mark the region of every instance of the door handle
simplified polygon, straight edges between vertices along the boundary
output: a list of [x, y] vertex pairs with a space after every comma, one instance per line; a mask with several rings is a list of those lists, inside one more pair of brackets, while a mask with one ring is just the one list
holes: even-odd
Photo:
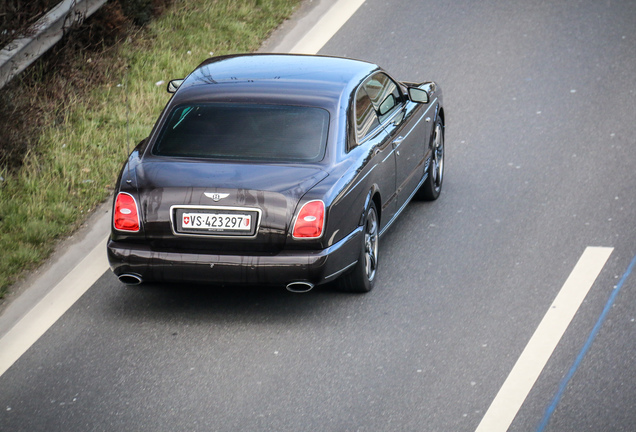
[[393, 141], [393, 143], [395, 146], [399, 146], [404, 140], [404, 137], [400, 136]]

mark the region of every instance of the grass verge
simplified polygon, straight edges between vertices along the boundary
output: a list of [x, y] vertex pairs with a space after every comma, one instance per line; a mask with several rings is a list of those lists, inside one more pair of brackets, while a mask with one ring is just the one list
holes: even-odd
[[[165, 90], [165, 83], [170, 79], [183, 77], [201, 62], [212, 55], [255, 51], [271, 31], [290, 15], [300, 0], [201, 0], [176, 3], [158, 19], [97, 59], [82, 57], [74, 61], [73, 67], [90, 69], [99, 67], [100, 84], [89, 89], [68, 89], [61, 107], [37, 119], [42, 126], [36, 146], [27, 153], [19, 170], [0, 169], [0, 298], [4, 297], [11, 285], [26, 271], [35, 267], [52, 252], [57, 238], [69, 234], [78, 227], [90, 212], [110, 195], [118, 172], [129, 151], [146, 136], [169, 97]], [[53, 80], [49, 85], [64, 85]]]

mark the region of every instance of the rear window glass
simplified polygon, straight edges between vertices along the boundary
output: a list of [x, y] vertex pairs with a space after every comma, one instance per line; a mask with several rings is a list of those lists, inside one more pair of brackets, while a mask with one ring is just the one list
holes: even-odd
[[257, 160], [281, 162], [312, 162], [321, 160], [324, 156], [329, 122], [329, 113], [322, 108], [274, 105], [238, 104], [197, 104], [178, 106], [172, 111], [153, 149], [153, 154], [163, 156], [204, 158], [238, 160]]

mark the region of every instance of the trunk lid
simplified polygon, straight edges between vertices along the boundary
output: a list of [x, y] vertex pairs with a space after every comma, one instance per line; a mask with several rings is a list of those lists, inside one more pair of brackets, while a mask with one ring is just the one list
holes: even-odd
[[[146, 239], [157, 249], [173, 249], [204, 250], [208, 253], [236, 253], [267, 254], [279, 252], [284, 246], [297, 204], [304, 194], [329, 174], [315, 166], [237, 163], [222, 163], [206, 161], [187, 161], [171, 159], [162, 161], [146, 160], [136, 170], [140, 200], [140, 211]], [[251, 214], [253, 225], [257, 227], [253, 233], [223, 229], [189, 230], [185, 232], [181, 224], [184, 212], [198, 212], [199, 210], [213, 214]]]

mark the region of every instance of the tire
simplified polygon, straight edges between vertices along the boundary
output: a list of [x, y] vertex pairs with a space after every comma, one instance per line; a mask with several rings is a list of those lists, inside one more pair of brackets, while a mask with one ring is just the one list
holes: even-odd
[[439, 196], [442, 188], [444, 173], [444, 130], [443, 125], [439, 119], [435, 125], [432, 147], [432, 154], [428, 169], [428, 176], [427, 178], [415, 195], [417, 199], [428, 201], [436, 200]]
[[379, 219], [375, 204], [372, 201], [365, 213], [364, 230], [359, 259], [351, 272], [344, 275], [338, 280], [340, 289], [345, 292], [364, 293], [371, 291], [374, 286], [376, 278], [378, 265], [379, 237]]

